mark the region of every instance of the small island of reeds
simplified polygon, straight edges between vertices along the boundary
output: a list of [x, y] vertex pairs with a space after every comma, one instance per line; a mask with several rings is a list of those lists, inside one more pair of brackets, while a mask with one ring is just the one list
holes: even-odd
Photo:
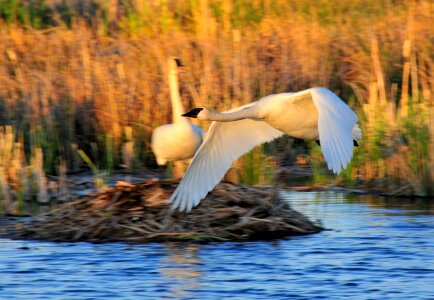
[[2, 234], [12, 238], [57, 241], [112, 242], [116, 241], [133, 242], [192, 241], [198, 242], [219, 241], [240, 241], [272, 239], [296, 235], [303, 235], [317, 233], [323, 230], [320, 226], [312, 222], [308, 218], [292, 209], [287, 202], [281, 199], [276, 189], [268, 187], [255, 187], [222, 182], [195, 208], [190, 213], [174, 212], [166, 202], [178, 182], [153, 179], [140, 184], [132, 184], [120, 182], [117, 186], [94, 195], [90, 195], [62, 205], [54, 210], [31, 219], [10, 222], [2, 228]]

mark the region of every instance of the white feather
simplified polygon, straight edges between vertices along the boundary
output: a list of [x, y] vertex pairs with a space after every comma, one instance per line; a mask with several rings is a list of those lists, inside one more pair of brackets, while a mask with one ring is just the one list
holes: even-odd
[[327, 162], [328, 166], [334, 173], [338, 174], [342, 169], [346, 167], [351, 159], [353, 152], [353, 128], [357, 128], [355, 136], [356, 139], [361, 137], [361, 133], [356, 123], [358, 119], [356, 115], [343, 101], [330, 91], [324, 88], [311, 89], [311, 95], [318, 112], [318, 122], [319, 138], [323, 154]]

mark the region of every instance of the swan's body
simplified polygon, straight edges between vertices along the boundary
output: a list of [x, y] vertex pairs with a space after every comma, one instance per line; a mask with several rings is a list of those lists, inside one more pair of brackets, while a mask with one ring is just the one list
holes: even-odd
[[357, 124], [357, 116], [342, 100], [326, 88], [312, 88], [298, 93], [286, 93], [268, 96], [257, 101], [223, 113], [219, 113], [206, 108], [197, 108], [183, 115], [185, 116], [214, 121], [181, 182], [169, 200], [173, 204], [173, 208], [188, 211], [199, 203], [214, 187], [221, 179], [229, 168], [234, 160], [257, 145], [270, 141], [281, 136], [286, 133], [293, 137], [308, 140], [316, 140], [320, 142], [328, 166], [334, 173], [338, 173], [345, 168], [351, 159], [353, 151], [353, 145], [361, 136], [361, 132]]
[[155, 155], [158, 165], [164, 165], [170, 161], [175, 161], [184, 160], [192, 158], [202, 142], [202, 130], [198, 126], [188, 123], [175, 123], [159, 126], [153, 131], [152, 140], [152, 149]]
[[156, 158], [157, 163], [160, 165], [164, 165], [169, 161], [177, 161], [192, 158], [202, 142], [203, 133], [200, 127], [192, 124], [185, 118], [181, 116], [184, 112], [179, 93], [178, 82], [178, 69], [181, 65], [178, 59], [171, 58], [169, 61], [169, 81], [172, 109], [173, 123], [160, 126], [154, 129], [151, 140], [151, 146]]

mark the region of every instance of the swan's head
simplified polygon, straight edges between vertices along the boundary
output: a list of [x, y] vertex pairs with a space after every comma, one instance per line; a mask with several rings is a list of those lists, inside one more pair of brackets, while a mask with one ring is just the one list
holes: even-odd
[[169, 60], [169, 66], [170, 72], [172, 72], [179, 73], [184, 71], [184, 65], [179, 58], [175, 57], [170, 57]]
[[188, 112], [182, 115], [183, 117], [196, 118], [200, 120], [209, 120], [215, 112], [214, 111], [207, 108], [203, 108], [202, 107], [198, 108], [195, 108]]

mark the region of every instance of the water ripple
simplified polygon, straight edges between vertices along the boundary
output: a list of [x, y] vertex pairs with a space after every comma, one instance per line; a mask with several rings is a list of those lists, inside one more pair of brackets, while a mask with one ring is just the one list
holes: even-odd
[[269, 242], [229, 243], [214, 243], [203, 245], [181, 244], [164, 244], [128, 245], [120, 243], [102, 244], [78, 243], [58, 243], [0, 240], [0, 299], [210, 299], [230, 298], [235, 299], [406, 299], [433, 299], [434, 257], [434, 216], [428, 205], [400, 200], [396, 203], [382, 199], [349, 196], [341, 193], [303, 193], [289, 192], [282, 194], [291, 202], [293, 207], [315, 220], [320, 219], [329, 230], [316, 235], [292, 238]]

